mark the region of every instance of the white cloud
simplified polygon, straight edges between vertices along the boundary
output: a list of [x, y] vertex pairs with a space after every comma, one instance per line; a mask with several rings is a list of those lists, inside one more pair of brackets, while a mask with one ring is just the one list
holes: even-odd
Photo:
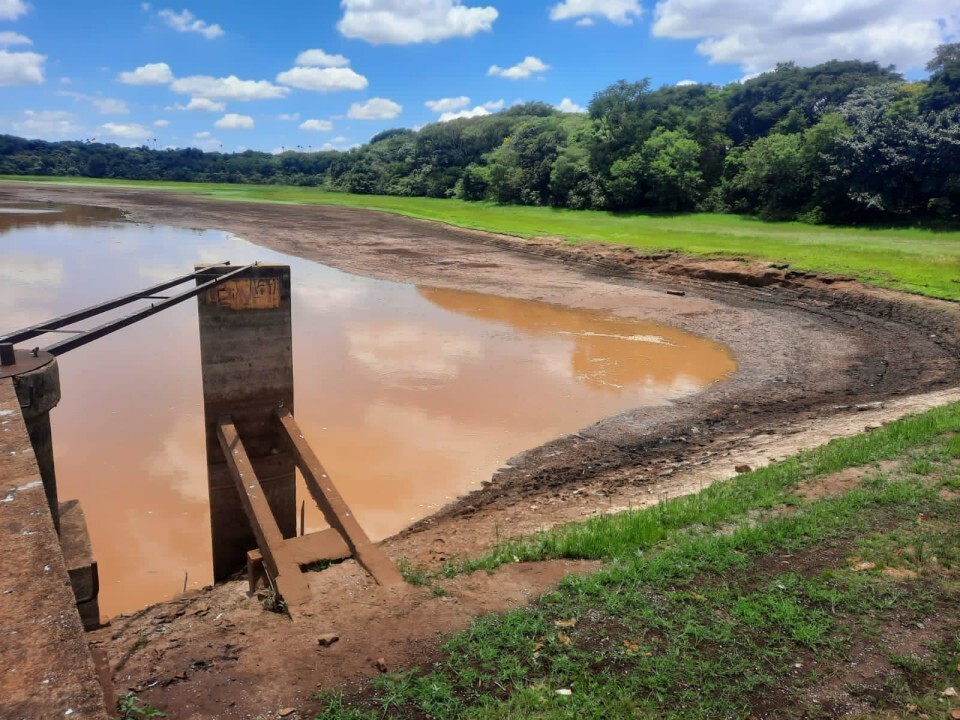
[[502, 99], [495, 101], [489, 101], [483, 104], [483, 108], [491, 112], [497, 112], [503, 109], [505, 105], [505, 101]]
[[277, 82], [301, 89], [325, 92], [365, 89], [369, 84], [367, 78], [351, 69], [344, 67], [302, 67], [298, 66], [278, 74], [276, 78]]
[[564, 98], [559, 104], [554, 107], [561, 112], [581, 114], [587, 112], [585, 108], [575, 103], [569, 98]]
[[342, 136], [337, 136], [322, 145], [320, 149], [323, 151], [343, 151], [358, 147], [358, 144], [351, 142], [349, 138]]
[[481, 106], [479, 106], [472, 109], [465, 109], [454, 112], [446, 112], [441, 115], [438, 121], [441, 122], [448, 122], [452, 120], [486, 116], [491, 114], [490, 112]]
[[38, 138], [54, 140], [76, 137], [83, 132], [83, 128], [75, 123], [75, 117], [72, 113], [65, 111], [39, 111], [27, 110], [22, 113], [22, 119], [12, 123], [12, 127], [19, 135], [30, 138]]
[[72, 83], [72, 81], [69, 77], [65, 76], [59, 78], [60, 85], [61, 84], [68, 85]]
[[158, 13], [160, 18], [170, 27], [180, 32], [194, 32], [203, 35], [206, 39], [211, 40], [221, 36], [225, 34], [223, 29], [217, 24], [210, 24], [195, 17], [189, 10], [185, 9], [178, 13], [168, 9], [164, 9]]
[[172, 71], [168, 64], [164, 63], [150, 63], [145, 65], [138, 67], [133, 71], [121, 72], [118, 77], [119, 81], [126, 84], [135, 85], [156, 85], [167, 84], [173, 82], [174, 78]]
[[195, 132], [194, 139], [198, 141], [195, 146], [201, 149], [208, 150], [220, 150], [222, 147], [222, 143], [219, 139], [215, 137], [209, 132], [204, 131], [196, 133]]
[[299, 129], [303, 130], [323, 132], [330, 132], [333, 128], [333, 123], [327, 120], [309, 119], [299, 125]]
[[461, 0], [342, 0], [343, 16], [337, 24], [338, 30], [346, 37], [363, 40], [375, 44], [402, 44], [426, 42], [435, 42], [454, 37], [469, 37], [481, 31], [490, 31], [499, 14], [494, 7], [464, 6]]
[[242, 80], [232, 75], [225, 78], [216, 78], [209, 76], [190, 76], [174, 80], [170, 86], [174, 92], [211, 100], [232, 101], [246, 101], [284, 98], [290, 92], [288, 88], [277, 86], [265, 81]]
[[348, 112], [348, 117], [355, 119], [368, 120], [391, 119], [396, 118], [402, 111], [402, 106], [396, 102], [383, 98], [374, 98], [362, 103], [353, 103]]
[[10, 31], [0, 32], [0, 45], [5, 47], [17, 45], [23, 45], [32, 46], [33, 44], [32, 40], [24, 35]]
[[429, 100], [425, 102], [425, 106], [432, 111], [440, 113], [455, 111], [465, 107], [470, 103], [470, 99], [467, 95], [451, 98], [444, 98], [437, 100]]
[[142, 140], [151, 137], [152, 131], [148, 128], [142, 125], [135, 123], [123, 124], [125, 123], [106, 123], [100, 126], [100, 132], [111, 137], [129, 140]]
[[170, 125], [170, 121], [166, 119], [159, 119], [153, 122], [153, 126], [161, 128], [167, 127]]
[[503, 68], [497, 65], [490, 66], [487, 74], [491, 76], [499, 76], [514, 80], [525, 79], [530, 77], [534, 74], [547, 71], [550, 67], [537, 57], [531, 56], [527, 56], [521, 62], [514, 66], [507, 68]]
[[282, 121], [299, 121], [300, 117], [300, 113], [283, 113], [278, 116], [278, 119]]
[[576, 21], [575, 25], [583, 27], [593, 27], [596, 23], [594, 19], [590, 17], [583, 17]]
[[21, 15], [27, 13], [28, 9], [27, 4], [22, 0], [0, 0], [0, 20], [15, 20]]
[[642, 17], [643, 9], [638, 0], [564, 0], [550, 8], [550, 18], [556, 21], [576, 18], [580, 19], [577, 24], [582, 25], [593, 24], [593, 17], [602, 17], [616, 24], [623, 25], [632, 24], [634, 18]]
[[185, 105], [179, 104], [175, 104], [166, 108], [168, 110], [191, 111], [216, 112], [224, 112], [226, 108], [226, 103], [214, 101], [207, 98], [191, 98], [189, 102]]
[[688, 79], [677, 81], [676, 86], [680, 87], [691, 86], [700, 84], [696, 81]]
[[44, 83], [43, 65], [47, 57], [33, 52], [9, 52], [5, 50], [0, 50], [0, 87], [5, 87], [38, 84]]
[[223, 129], [253, 129], [255, 125], [254, 120], [252, 117], [235, 113], [228, 113], [214, 123], [215, 127]]
[[101, 114], [111, 115], [124, 114], [129, 114], [130, 110], [125, 101], [118, 99], [61, 90], [56, 94], [63, 97], [70, 97], [77, 100], [91, 103], [97, 110]]
[[933, 0], [813, 0], [801, 3], [783, 0], [758, 3], [747, 0], [659, 0], [652, 30], [655, 36], [682, 39], [701, 39], [696, 49], [712, 62], [738, 64], [746, 74], [769, 70], [778, 62], [791, 60], [803, 65], [812, 65], [832, 59], [876, 60], [883, 64], [894, 64], [901, 70], [919, 68], [931, 57], [936, 46], [947, 41], [960, 30], [960, 9], [955, 1]]
[[321, 49], [310, 49], [300, 53], [297, 57], [294, 65], [301, 66], [309, 66], [326, 68], [347, 67], [351, 62], [344, 56], [339, 54], [329, 54]]

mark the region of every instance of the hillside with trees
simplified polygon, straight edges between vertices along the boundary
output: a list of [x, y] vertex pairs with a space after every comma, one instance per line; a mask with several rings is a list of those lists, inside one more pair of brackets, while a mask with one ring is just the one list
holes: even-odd
[[807, 69], [787, 62], [753, 79], [725, 86], [691, 85], [651, 88], [649, 80], [616, 83], [596, 93], [585, 114], [562, 113], [542, 102], [525, 103], [488, 116], [431, 124], [417, 131], [397, 129], [379, 133], [365, 145], [346, 152], [208, 153], [195, 149], [156, 150], [85, 142], [45, 142], [0, 135], [0, 173], [12, 175], [81, 176], [122, 179], [303, 185], [350, 193], [460, 198], [464, 200], [583, 209], [660, 212], [710, 211], [755, 214], [765, 218], [841, 223], [921, 218], [960, 219], [960, 43], [938, 47], [926, 82], [908, 82], [891, 67], [860, 61], [833, 61]]

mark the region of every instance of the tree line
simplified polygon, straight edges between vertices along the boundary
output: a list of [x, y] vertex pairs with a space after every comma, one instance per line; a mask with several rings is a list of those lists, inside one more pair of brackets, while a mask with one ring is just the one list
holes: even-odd
[[909, 83], [891, 67], [863, 61], [831, 61], [811, 68], [785, 63], [753, 79], [721, 87], [695, 84], [652, 89], [649, 80], [618, 82], [594, 94], [585, 114], [563, 113], [541, 102], [525, 103], [491, 115], [427, 125], [419, 130], [395, 129], [379, 133], [366, 144], [346, 152], [220, 153], [191, 149], [156, 150], [85, 142], [42, 142], [0, 135], [0, 174], [64, 175], [171, 181], [293, 184], [354, 193], [446, 198], [579, 209], [668, 212], [702, 211], [748, 213], [767, 218], [839, 223], [914, 218], [960, 219], [960, 43], [940, 46], [928, 66], [929, 80]]

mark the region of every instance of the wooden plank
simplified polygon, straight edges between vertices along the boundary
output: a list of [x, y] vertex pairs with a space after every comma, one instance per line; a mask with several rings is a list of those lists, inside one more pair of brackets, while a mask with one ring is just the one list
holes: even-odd
[[330, 529], [314, 532], [298, 537], [285, 540], [284, 546], [289, 551], [294, 562], [301, 566], [322, 561], [342, 560], [351, 557], [352, 553], [350, 548], [338, 532], [330, 527]]
[[284, 549], [284, 539], [248, 457], [238, 433], [230, 418], [220, 418], [218, 422], [218, 439], [229, 469], [235, 481], [242, 505], [249, 521], [268, 572], [274, 581], [277, 590], [289, 609], [308, 602], [312, 596], [299, 568], [293, 560], [289, 551]]
[[352, 554], [380, 585], [389, 586], [403, 583], [403, 578], [394, 564], [380, 548], [372, 543], [339, 493], [328, 474], [310, 447], [289, 409], [281, 408], [276, 413], [290, 446], [292, 455], [303, 476], [308, 489], [331, 528], [339, 532]]
[[[351, 557], [352, 553], [349, 547], [337, 531], [331, 528], [284, 540], [284, 549], [299, 566], [309, 565], [316, 562], [342, 560]], [[248, 560], [255, 563], [262, 560], [262, 556], [257, 550], [248, 552]]]

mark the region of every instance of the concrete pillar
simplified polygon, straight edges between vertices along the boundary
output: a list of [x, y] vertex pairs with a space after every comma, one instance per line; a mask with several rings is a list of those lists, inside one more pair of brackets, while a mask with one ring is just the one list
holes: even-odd
[[45, 492], [55, 528], [60, 532], [59, 509], [51, 429], [49, 413], [59, 403], [61, 396], [57, 359], [46, 353], [40, 353], [35, 357], [25, 351], [17, 351], [16, 355], [18, 363], [12, 368], [38, 366], [13, 375], [14, 386], [40, 471]]
[[[292, 409], [294, 399], [289, 265], [259, 265], [198, 296], [198, 305], [214, 579], [221, 582], [246, 565], [246, 553], [257, 546], [217, 438], [216, 423], [220, 417], [229, 416], [233, 419], [284, 538], [296, 536], [296, 500], [295, 467], [293, 459], [284, 451], [274, 411], [281, 406]], [[236, 268], [215, 268], [222, 275]]]

